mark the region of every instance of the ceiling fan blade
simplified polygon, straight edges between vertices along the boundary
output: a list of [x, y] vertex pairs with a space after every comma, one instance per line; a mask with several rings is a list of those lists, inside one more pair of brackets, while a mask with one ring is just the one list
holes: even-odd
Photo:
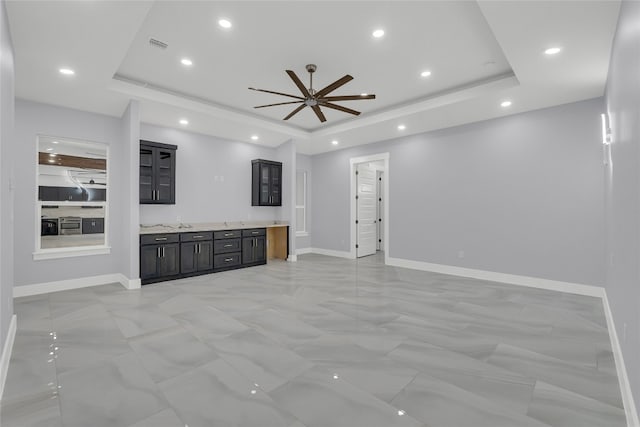
[[321, 122], [325, 122], [326, 120], [326, 119], [319, 106], [317, 105], [311, 107], [316, 115], [320, 121]]
[[297, 76], [294, 71], [290, 70], [286, 70], [286, 72], [305, 97], [310, 97], [308, 90]]
[[283, 105], [292, 104], [302, 103], [303, 101], [301, 100], [299, 101], [294, 101], [279, 103], [264, 105], [256, 106], [253, 108], [261, 108], [275, 106]]
[[284, 96], [290, 97], [302, 100], [306, 99], [305, 98], [298, 96], [288, 94], [284, 93], [266, 90], [249, 87], [251, 88], [247, 88], [251, 90], [257, 91], [274, 94]]
[[287, 120], [296, 114], [304, 108], [306, 107], [306, 104], [302, 104], [294, 110], [282, 120]]
[[377, 97], [373, 94], [370, 94], [366, 95], [360, 95], [338, 96], [334, 96], [324, 97], [318, 100], [321, 101], [330, 101], [328, 102], [337, 101], [359, 100], [363, 100], [374, 99]]
[[337, 110], [355, 115], [359, 115], [362, 114], [358, 111], [338, 105], [325, 102], [327, 103], [323, 103], [319, 104], [324, 107], [331, 108]]
[[340, 87], [353, 79], [354, 78], [350, 75], [345, 75], [345, 76], [341, 78], [329, 85], [319, 91], [315, 94], [316, 99], [324, 97], [324, 96]]

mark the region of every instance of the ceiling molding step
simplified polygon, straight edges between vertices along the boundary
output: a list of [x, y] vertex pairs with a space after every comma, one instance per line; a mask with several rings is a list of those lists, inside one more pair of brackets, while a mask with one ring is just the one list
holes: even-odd
[[327, 136], [399, 118], [445, 106], [497, 91], [519, 86], [519, 81], [514, 73], [509, 72], [433, 94], [416, 102], [392, 107], [386, 110], [361, 116], [356, 120], [340, 123], [311, 132], [311, 137]]
[[295, 138], [308, 139], [312, 136], [310, 132], [294, 127], [233, 110], [229, 107], [222, 106], [203, 99], [172, 91], [168, 89], [115, 74], [112, 79], [108, 88], [113, 91], [127, 95], [136, 99], [144, 99], [212, 116], [221, 119], [229, 120], [245, 125], [253, 125], [268, 130], [285, 134]]

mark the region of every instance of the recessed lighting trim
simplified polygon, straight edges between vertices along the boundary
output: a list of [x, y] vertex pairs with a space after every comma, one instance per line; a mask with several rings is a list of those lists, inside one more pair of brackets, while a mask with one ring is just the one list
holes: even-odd
[[405, 128], [407, 127], [403, 124], [401, 124], [397, 126], [397, 129], [402, 131], [403, 130], [407, 129]]
[[192, 60], [191, 60], [188, 58], [183, 58], [182, 60], [181, 58], [181, 63], [186, 66], [192, 66], [193, 64]]
[[75, 73], [76, 72], [72, 69], [68, 68], [60, 68], [59, 71], [61, 74], [66, 75], [74, 75]]
[[253, 135], [252, 134], [251, 139], [255, 141], [259, 139], [258, 135]]
[[232, 23], [227, 19], [223, 18], [218, 21], [219, 26], [223, 28], [228, 29], [232, 27]]
[[372, 36], [375, 38], [380, 38], [384, 36], [385, 35], [385, 31], [382, 29], [377, 29], [373, 31]]
[[423, 71], [420, 74], [421, 77], [429, 77], [431, 75], [431, 71], [427, 70]]
[[52, 141], [53, 144], [57, 144], [60, 142], [56, 141]]
[[359, 95], [363, 97], [368, 96], [368, 93], [362, 93]]
[[504, 108], [508, 107], [512, 105], [512, 102], [508, 100], [504, 100], [506, 101], [501, 102], [500, 106]]
[[547, 55], [554, 55], [559, 53], [562, 49], [559, 47], [552, 47], [547, 49], [543, 52]]
[[331, 143], [333, 145], [338, 145], [339, 143], [340, 142], [336, 140], [332, 140]]
[[180, 119], [179, 122], [181, 125], [188, 125], [189, 123], [190, 122], [186, 119]]

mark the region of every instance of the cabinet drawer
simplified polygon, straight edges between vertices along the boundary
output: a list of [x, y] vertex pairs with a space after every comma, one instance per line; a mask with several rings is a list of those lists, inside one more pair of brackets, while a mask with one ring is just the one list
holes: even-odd
[[237, 252], [241, 250], [241, 239], [230, 239], [218, 240], [214, 241], [214, 253], [217, 254], [233, 252]]
[[248, 229], [242, 230], [242, 236], [245, 237], [249, 237], [262, 236], [266, 235], [266, 229], [264, 228], [260, 228], [256, 229]]
[[167, 233], [163, 234], [141, 235], [140, 240], [141, 245], [156, 244], [170, 243], [174, 243], [179, 242], [179, 235], [176, 233]]
[[237, 266], [241, 264], [241, 253], [232, 253], [226, 254], [214, 255], [214, 268]]
[[82, 234], [95, 234], [104, 233], [104, 218], [82, 218]]
[[213, 233], [211, 232], [193, 232], [189, 233], [181, 233], [180, 236], [180, 241], [183, 242], [197, 241], [212, 240], [213, 238]]
[[241, 237], [241, 230], [226, 230], [224, 231], [218, 231], [214, 232], [214, 240], [223, 239], [228, 239], [232, 238]]

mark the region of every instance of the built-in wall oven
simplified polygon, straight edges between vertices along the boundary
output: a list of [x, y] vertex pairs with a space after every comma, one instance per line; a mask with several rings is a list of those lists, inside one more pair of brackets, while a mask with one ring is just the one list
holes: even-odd
[[58, 218], [41, 218], [41, 236], [53, 236], [58, 235], [59, 231], [58, 230]]
[[80, 217], [66, 216], [68, 217], [59, 217], [59, 235], [68, 235], [81, 234], [82, 231], [81, 226], [82, 221]]

